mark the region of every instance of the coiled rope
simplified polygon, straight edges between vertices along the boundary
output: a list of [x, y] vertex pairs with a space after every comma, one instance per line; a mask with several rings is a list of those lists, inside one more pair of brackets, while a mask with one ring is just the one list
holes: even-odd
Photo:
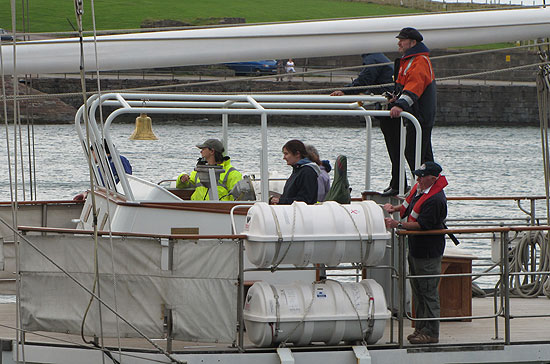
[[[550, 271], [550, 259], [549, 236], [541, 231], [530, 231], [525, 233], [517, 244], [510, 252], [510, 272], [518, 273], [525, 272], [541, 272], [541, 274], [517, 275], [510, 276], [510, 292], [521, 297], [536, 297], [543, 294], [550, 298], [550, 280], [548, 274], [542, 273]], [[548, 138], [548, 134], [550, 95], [550, 66], [548, 62], [550, 54], [541, 51], [541, 59], [546, 63], [540, 66], [536, 81], [539, 107], [540, 128], [543, 160], [545, 181], [547, 219], [550, 218], [550, 150]]]
[[[550, 250], [548, 244], [548, 235], [541, 231], [529, 231], [524, 233], [520, 240], [510, 251], [510, 261], [509, 265], [511, 273], [534, 272], [546, 272], [550, 270]], [[542, 274], [511, 275], [509, 279], [510, 285], [510, 293], [524, 298], [537, 297], [543, 294], [550, 298], [549, 281], [547, 274], [541, 273]]]
[[[511, 294], [523, 297], [535, 297], [544, 294], [550, 298], [550, 281], [547, 273], [550, 267], [548, 255], [548, 236], [541, 232], [524, 232], [520, 239], [517, 232], [516, 236], [503, 244], [507, 244], [509, 261], [509, 273], [516, 273], [509, 278], [509, 290]], [[549, 74], [549, 53], [540, 50], [539, 54], [542, 61], [536, 78], [538, 102], [539, 106], [540, 130], [545, 181], [546, 200], [547, 220], [550, 216], [549, 201], [549, 180], [550, 172], [548, 160], [550, 160], [548, 138], [548, 113], [550, 81]], [[532, 214], [521, 206], [521, 201], [517, 200], [519, 209], [532, 218]], [[486, 293], [473, 285], [473, 293], [482, 296]], [[503, 262], [499, 262], [484, 270], [485, 274]], [[517, 239], [518, 243], [512, 243]], [[475, 280], [481, 276], [475, 276]], [[499, 279], [497, 286], [501, 283]]]

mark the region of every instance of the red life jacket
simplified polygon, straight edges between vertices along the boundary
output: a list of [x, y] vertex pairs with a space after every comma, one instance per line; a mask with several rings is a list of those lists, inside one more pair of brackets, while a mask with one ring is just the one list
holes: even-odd
[[[418, 217], [423, 203], [428, 199], [437, 193], [443, 190], [448, 184], [448, 183], [444, 175], [440, 175], [436, 181], [431, 187], [430, 191], [428, 193], [424, 193], [415, 204], [411, 212], [408, 217], [407, 221], [412, 222], [416, 221]], [[413, 198], [416, 194], [418, 184], [415, 184], [406, 199], [402, 205], [400, 209], [400, 214], [401, 218], [403, 218], [408, 207]]]

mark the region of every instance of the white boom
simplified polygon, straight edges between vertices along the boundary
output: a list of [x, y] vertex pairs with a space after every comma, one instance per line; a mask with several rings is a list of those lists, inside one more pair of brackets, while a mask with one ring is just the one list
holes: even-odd
[[[521, 9], [415, 15], [258, 25], [114, 35], [98, 37], [97, 54], [99, 71], [194, 65], [278, 58], [331, 56], [392, 51], [396, 50], [396, 35], [402, 27], [412, 26], [420, 30], [428, 47], [432, 49], [541, 38], [550, 36], [550, 8], [527, 8]], [[16, 74], [65, 73], [79, 72], [80, 62], [80, 48], [78, 38], [20, 42], [16, 47], [9, 45], [1, 46], [5, 74], [14, 74], [14, 62], [13, 51], [16, 50]], [[87, 37], [85, 41], [85, 67], [89, 72], [96, 69], [93, 38]]]

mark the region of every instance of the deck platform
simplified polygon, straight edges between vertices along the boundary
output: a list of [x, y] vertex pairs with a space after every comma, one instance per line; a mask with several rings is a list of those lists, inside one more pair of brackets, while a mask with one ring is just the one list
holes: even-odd
[[[475, 319], [471, 321], [447, 321], [441, 322], [440, 335], [440, 343], [428, 345], [435, 350], [461, 346], [483, 346], [500, 345], [504, 343], [504, 318], [498, 318], [498, 337], [495, 333], [495, 321], [492, 317], [488, 319]], [[539, 318], [511, 318], [511, 343], [550, 342], [550, 317]], [[550, 300], [544, 296], [530, 299], [511, 298], [511, 315], [541, 315], [550, 314]], [[0, 338], [4, 340], [13, 340], [16, 336], [16, 305], [12, 303], [0, 304]], [[59, 333], [26, 333], [26, 342], [83, 345], [80, 336]], [[172, 351], [176, 352], [199, 351], [237, 351], [225, 344], [204, 343], [173, 341]], [[389, 320], [383, 338], [375, 345], [368, 346], [373, 349], [396, 348], [398, 341], [398, 324], [396, 320], [392, 320], [393, 330], [393, 342], [391, 338], [390, 322]], [[493, 314], [493, 297], [472, 299], [473, 316], [488, 316]], [[152, 346], [144, 340], [132, 338], [120, 338], [121, 347], [152, 350]], [[404, 323], [404, 337], [412, 332], [411, 321], [406, 319]], [[109, 347], [118, 347], [118, 340], [114, 338], [105, 339], [105, 345]], [[258, 350], [246, 339], [245, 350]], [[160, 346], [166, 349], [166, 340], [154, 340]], [[414, 348], [419, 346], [410, 344], [404, 339], [404, 348]]]

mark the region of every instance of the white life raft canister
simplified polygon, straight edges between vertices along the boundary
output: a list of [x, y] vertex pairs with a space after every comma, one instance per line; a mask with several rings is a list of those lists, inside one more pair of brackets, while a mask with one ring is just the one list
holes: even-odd
[[369, 344], [375, 344], [383, 335], [387, 321], [391, 315], [387, 308], [383, 288], [373, 279], [366, 279], [358, 283], [347, 283], [328, 280], [324, 282], [307, 283], [298, 281], [291, 284], [279, 285], [271, 285], [265, 282], [256, 282], [249, 290], [245, 300], [244, 319], [248, 337], [256, 346], [264, 347], [276, 345], [282, 342], [304, 345], [314, 342], [323, 342], [329, 345], [335, 345], [342, 341], [352, 342], [365, 340]]
[[269, 205], [264, 202], [257, 202], [249, 209], [243, 233], [247, 236], [245, 243], [245, 251], [250, 262], [259, 268], [281, 263], [302, 266], [321, 263], [333, 266], [343, 263], [362, 263], [366, 265], [375, 265], [382, 261], [387, 243], [392, 235], [386, 230], [382, 208], [373, 201], [362, 201], [344, 205], [330, 200], [321, 204], [308, 205], [303, 202], [295, 202], [291, 205]]

